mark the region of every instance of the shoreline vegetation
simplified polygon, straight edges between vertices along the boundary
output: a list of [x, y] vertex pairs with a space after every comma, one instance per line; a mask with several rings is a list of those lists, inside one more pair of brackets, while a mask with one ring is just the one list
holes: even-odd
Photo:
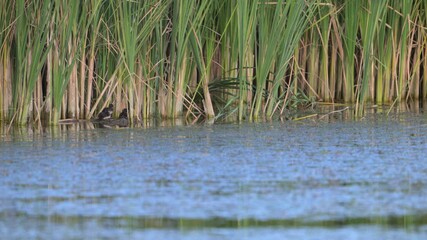
[[113, 115], [116, 119], [126, 107], [131, 123], [159, 117], [166, 119], [188, 118], [193, 119], [203, 118], [210, 119], [234, 115], [240, 120], [268, 119], [289, 109], [310, 105], [314, 102], [354, 104], [354, 114], [362, 116], [366, 104], [393, 104], [415, 100], [426, 101], [427, 95], [427, 0], [369, 0], [355, 1], [331, 0], [277, 0], [217, 1], [205, 0], [187, 1], [183, 0], [109, 1], [94, 0], [76, 1], [54, 0], [1, 0], [0, 17], [0, 123], [24, 125], [30, 122], [47, 122], [54, 125], [65, 119], [94, 119], [102, 109], [113, 103]]
[[[363, 117], [357, 117], [353, 107], [346, 104], [321, 104], [312, 108], [289, 110], [283, 115], [275, 115], [273, 119], [261, 118], [250, 121], [242, 121], [238, 123], [244, 125], [248, 123], [264, 124], [285, 123], [289, 126], [321, 126], [325, 124], [336, 123], [340, 124], [346, 122], [367, 124], [373, 126], [386, 123], [397, 123], [405, 125], [409, 128], [415, 127], [420, 128], [427, 127], [423, 118], [427, 102], [410, 101], [409, 103], [402, 102], [394, 106], [386, 105], [381, 106], [373, 105], [366, 105]], [[15, 138], [18, 139], [22, 137], [23, 140], [28, 138], [32, 139], [35, 137], [46, 137], [46, 133], [56, 137], [63, 136], [66, 134], [78, 132], [82, 130], [107, 129], [114, 129], [119, 131], [129, 129], [171, 128], [197, 125], [210, 126], [215, 123], [218, 124], [236, 124], [235, 116], [229, 118], [213, 119], [202, 119], [176, 118], [172, 119], [158, 118], [149, 118], [136, 122], [131, 125], [128, 121], [121, 121], [124, 119], [98, 120], [89, 120], [63, 119], [59, 120], [59, 124], [43, 124], [40, 122], [31, 122], [27, 124], [18, 126], [9, 124], [0, 125], [0, 138], [6, 141], [10, 141]]]

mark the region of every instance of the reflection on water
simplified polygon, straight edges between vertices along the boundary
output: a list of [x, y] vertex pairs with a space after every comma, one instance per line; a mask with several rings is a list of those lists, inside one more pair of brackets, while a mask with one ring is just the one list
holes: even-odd
[[318, 117], [295, 121], [278, 121], [254, 123], [201, 125], [189, 125], [168, 122], [143, 124], [134, 128], [98, 128], [90, 123], [74, 124], [43, 128], [14, 128], [0, 134], [0, 239], [239, 239], [423, 239], [427, 237], [427, 166], [424, 156], [427, 151], [427, 116], [421, 113], [378, 114], [381, 108], [373, 108], [377, 113], [356, 121], [339, 119], [346, 111], [332, 113], [337, 108], [318, 113]]

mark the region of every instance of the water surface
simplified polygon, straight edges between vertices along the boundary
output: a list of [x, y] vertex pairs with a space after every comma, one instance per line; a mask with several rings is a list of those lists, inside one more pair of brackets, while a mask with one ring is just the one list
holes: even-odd
[[1, 135], [0, 152], [0, 239], [261, 239], [427, 239], [427, 116], [422, 114], [403, 114], [396, 117], [375, 117], [354, 121], [328, 121], [274, 122], [115, 129], [90, 129], [70, 127], [48, 128], [40, 132], [16, 131]]

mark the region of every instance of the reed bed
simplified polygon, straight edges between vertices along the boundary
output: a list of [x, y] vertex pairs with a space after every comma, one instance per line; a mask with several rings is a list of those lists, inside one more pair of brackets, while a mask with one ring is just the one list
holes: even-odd
[[311, 0], [282, 0], [212, 1], [208, 0], [186, 1], [182, 0], [110, 1], [93, 0], [77, 1], [53, 0], [1, 0], [0, 13], [0, 118], [2, 122], [25, 124], [31, 121], [46, 121], [55, 125], [62, 119], [91, 119], [104, 107], [113, 102], [115, 117], [124, 108], [128, 108], [132, 122], [150, 118], [219, 118], [235, 113], [238, 120], [268, 118], [285, 110], [315, 101], [355, 103], [357, 114], [361, 115], [367, 103], [386, 104], [416, 99], [425, 100], [427, 96], [427, 2], [422, 0], [377, 0], [373, 1]]

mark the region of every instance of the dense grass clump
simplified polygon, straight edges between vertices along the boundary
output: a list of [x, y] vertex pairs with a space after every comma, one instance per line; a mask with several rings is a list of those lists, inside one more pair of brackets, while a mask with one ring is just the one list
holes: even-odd
[[22, 124], [43, 119], [55, 124], [62, 119], [90, 119], [104, 107], [113, 102], [116, 117], [123, 108], [128, 108], [132, 121], [160, 116], [166, 118], [188, 117], [197, 118], [201, 117], [210, 118], [236, 113], [238, 120], [269, 117], [290, 107], [296, 96], [316, 101], [356, 103], [357, 114], [362, 114], [366, 102], [381, 104], [412, 99], [425, 99], [427, 95], [427, 2], [423, 0], [402, 1], [398, 0], [353, 1], [331, 0], [280, 0], [214, 1], [208, 0], [186, 1], [182, 0], [110, 1], [93, 0], [77, 1], [53, 0], [1, 0], [0, 13], [0, 120]]

